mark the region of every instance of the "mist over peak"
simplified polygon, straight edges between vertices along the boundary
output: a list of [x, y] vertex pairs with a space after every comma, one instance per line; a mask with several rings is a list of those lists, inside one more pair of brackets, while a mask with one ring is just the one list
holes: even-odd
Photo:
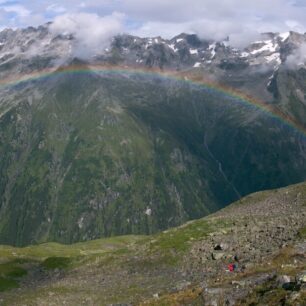
[[124, 14], [114, 13], [112, 15], [101, 17], [97, 14], [79, 13], [77, 14], [67, 14], [56, 17], [52, 24], [49, 26], [50, 32], [54, 35], [72, 35], [75, 39], [71, 52], [74, 56], [82, 58], [88, 58], [100, 52], [110, 45], [112, 38], [123, 30], [123, 24]]

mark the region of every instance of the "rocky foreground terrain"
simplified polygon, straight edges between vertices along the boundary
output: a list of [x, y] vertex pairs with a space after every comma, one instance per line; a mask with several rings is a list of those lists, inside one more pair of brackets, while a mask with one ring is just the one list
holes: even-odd
[[[112, 238], [69, 245], [51, 243], [21, 248], [2, 246], [0, 250], [0, 305], [306, 305], [306, 183], [281, 189], [253, 194], [206, 218], [190, 222], [180, 227], [168, 230], [153, 236], [129, 236]], [[236, 264], [236, 269], [230, 273], [228, 264]]]

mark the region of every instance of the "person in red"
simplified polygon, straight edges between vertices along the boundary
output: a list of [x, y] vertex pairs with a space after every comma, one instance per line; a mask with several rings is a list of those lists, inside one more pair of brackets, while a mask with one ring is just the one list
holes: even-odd
[[228, 269], [230, 272], [234, 272], [235, 268], [235, 264], [230, 264], [228, 265]]

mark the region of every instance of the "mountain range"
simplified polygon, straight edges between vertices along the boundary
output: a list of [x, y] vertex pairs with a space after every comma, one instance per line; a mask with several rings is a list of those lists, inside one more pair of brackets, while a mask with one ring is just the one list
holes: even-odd
[[[48, 24], [40, 27], [14, 30], [8, 29], [0, 33], [0, 243], [21, 246], [49, 241], [68, 243], [95, 239], [100, 237], [128, 234], [151, 234], [209, 214], [248, 194], [261, 190], [281, 187], [304, 181], [306, 177], [305, 129], [306, 125], [306, 70], [303, 49], [306, 43], [306, 35], [293, 32], [262, 34], [262, 39], [251, 44], [242, 50], [231, 47], [228, 41], [208, 41], [189, 34], [181, 34], [168, 41], [160, 37], [146, 38], [123, 35], [114, 37], [109, 48], [101, 48], [101, 52], [89, 57], [79, 54], [79, 44], [71, 34], [53, 35]], [[180, 74], [181, 78], [169, 77], [169, 71]], [[109, 67], [103, 71], [91, 67]], [[192, 79], [205, 80], [196, 83]]]

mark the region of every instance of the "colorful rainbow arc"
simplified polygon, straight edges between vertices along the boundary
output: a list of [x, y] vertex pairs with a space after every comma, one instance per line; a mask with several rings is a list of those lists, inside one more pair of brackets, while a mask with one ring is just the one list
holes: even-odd
[[202, 76], [197, 76], [191, 73], [185, 72], [184, 73], [175, 71], [155, 69], [135, 68], [118, 66], [106, 65], [101, 66], [99, 65], [90, 66], [76, 65], [70, 65], [56, 70], [52, 69], [46, 69], [28, 74], [20, 75], [5, 79], [0, 81], [0, 87], [14, 86], [19, 84], [51, 77], [53, 76], [65, 74], [74, 74], [95, 72], [96, 73], [116, 73], [120, 74], [124, 73], [155, 77], [156, 76], [174, 80], [177, 81], [184, 82], [203, 87], [205, 88], [230, 97], [243, 104], [257, 108], [263, 112], [302, 134], [306, 138], [306, 128], [300, 123], [292, 117], [279, 109], [274, 107], [271, 105], [259, 100], [233, 88], [206, 80], [204, 80]]

